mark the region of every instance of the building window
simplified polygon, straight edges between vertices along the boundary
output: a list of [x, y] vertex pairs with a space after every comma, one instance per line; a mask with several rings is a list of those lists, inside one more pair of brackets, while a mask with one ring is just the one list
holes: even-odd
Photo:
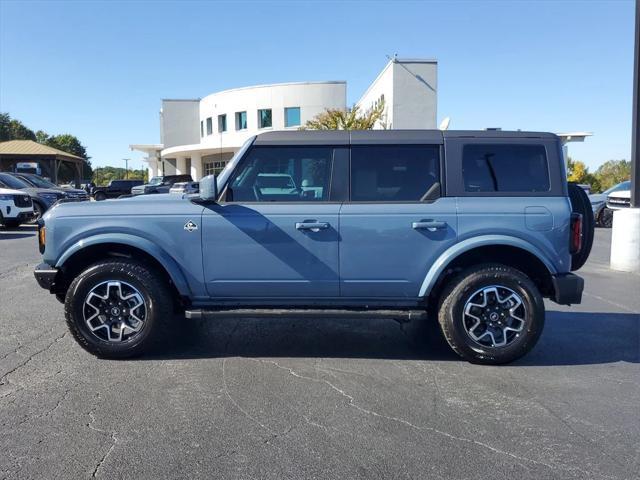
[[300, 113], [300, 107], [289, 107], [285, 109], [285, 127], [301, 126]]
[[217, 161], [215, 162], [210, 162], [204, 163], [203, 167], [204, 173], [205, 176], [214, 174], [218, 174], [223, 170], [226, 165], [226, 161]]
[[202, 121], [200, 121], [200, 133], [201, 137], [204, 137], [204, 122]]
[[258, 109], [258, 128], [268, 128], [272, 127], [272, 109]]
[[208, 117], [206, 120], [206, 123], [207, 135], [211, 135], [213, 132], [212, 121], [212, 117]]
[[218, 116], [218, 131], [221, 132], [225, 132], [227, 129], [227, 116], [228, 115], [224, 114]]
[[236, 126], [236, 130], [240, 130], [247, 129], [247, 114], [246, 110], [241, 112], [236, 112], [235, 115]]

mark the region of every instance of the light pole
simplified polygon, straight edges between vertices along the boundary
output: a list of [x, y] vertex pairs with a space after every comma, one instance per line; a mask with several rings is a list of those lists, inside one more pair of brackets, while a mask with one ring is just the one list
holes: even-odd
[[640, 150], [638, 142], [640, 141], [640, 71], [640, 0], [635, 1], [635, 30], [634, 63], [632, 130], [630, 204], [630, 208], [623, 208], [614, 211], [611, 246], [610, 263], [611, 268], [615, 270], [635, 272], [640, 272]]
[[122, 159], [125, 161], [125, 179], [128, 179], [128, 162], [131, 160], [127, 158]]

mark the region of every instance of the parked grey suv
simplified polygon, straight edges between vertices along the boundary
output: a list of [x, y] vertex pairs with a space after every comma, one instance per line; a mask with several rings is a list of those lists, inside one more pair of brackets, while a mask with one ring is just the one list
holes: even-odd
[[36, 187], [19, 178], [13, 174], [4, 172], [0, 172], [0, 187], [21, 190], [28, 194], [32, 199], [34, 214], [34, 221], [42, 217], [49, 208], [58, 201], [67, 197], [64, 192], [56, 189], [44, 188]]
[[264, 133], [247, 141], [219, 176], [201, 179], [199, 195], [154, 195], [133, 197], [114, 202], [57, 205], [40, 222], [40, 246], [44, 262], [34, 270], [38, 282], [65, 303], [66, 322], [81, 347], [101, 357], [120, 358], [142, 353], [152, 338], [165, 332], [175, 308], [181, 308], [187, 317], [280, 315], [313, 316], [321, 320], [331, 316], [412, 318], [428, 314], [439, 321], [440, 329], [453, 350], [469, 361], [492, 364], [511, 362], [528, 352], [537, 343], [545, 321], [544, 297], [560, 304], [580, 303], [584, 281], [573, 273], [587, 260], [593, 236], [593, 214], [585, 191], [567, 182], [560, 140], [554, 134], [525, 132], [387, 131], [293, 131]]

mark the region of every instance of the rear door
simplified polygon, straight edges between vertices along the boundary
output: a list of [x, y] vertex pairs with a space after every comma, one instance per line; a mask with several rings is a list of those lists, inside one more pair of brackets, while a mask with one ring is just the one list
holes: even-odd
[[235, 298], [252, 299], [305, 299], [339, 297], [338, 256], [338, 219], [340, 203], [332, 200], [330, 195], [333, 159], [337, 148], [323, 146], [253, 146], [231, 174], [221, 202], [206, 208], [202, 220], [203, 256], [204, 274], [208, 293], [215, 299]]
[[395, 298], [415, 301], [428, 269], [443, 251], [456, 242], [456, 199], [442, 197], [441, 158], [441, 144], [435, 143], [382, 145], [366, 144], [366, 136], [360, 140], [355, 133], [352, 139], [350, 169], [350, 200], [342, 206], [340, 213], [341, 244], [340, 249], [341, 296], [352, 298]]

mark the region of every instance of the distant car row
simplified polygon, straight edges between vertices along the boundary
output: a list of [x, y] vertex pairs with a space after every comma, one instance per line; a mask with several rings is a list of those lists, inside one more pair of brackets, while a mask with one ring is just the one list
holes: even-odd
[[90, 189], [90, 194], [97, 202], [111, 198], [117, 198], [124, 195], [134, 195], [164, 193], [198, 193], [198, 183], [193, 181], [191, 175], [167, 175], [153, 177], [148, 183], [144, 184], [142, 180], [112, 180], [106, 187], [94, 187]]
[[595, 219], [597, 224], [602, 227], [611, 228], [613, 219], [613, 211], [618, 209], [630, 207], [630, 181], [628, 180], [616, 185], [601, 193], [589, 195]]

